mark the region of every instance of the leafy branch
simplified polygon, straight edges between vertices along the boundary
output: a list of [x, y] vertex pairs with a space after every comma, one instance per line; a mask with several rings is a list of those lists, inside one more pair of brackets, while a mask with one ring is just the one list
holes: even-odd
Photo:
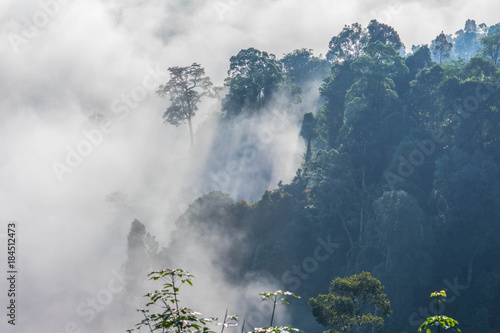
[[441, 328], [447, 329], [451, 328], [459, 332], [462, 332], [454, 325], [458, 325], [458, 321], [452, 318], [439, 314], [439, 304], [441, 303], [440, 296], [444, 300], [446, 297], [446, 292], [443, 290], [439, 292], [433, 292], [430, 297], [436, 297], [437, 301], [437, 315], [430, 317], [428, 317], [426, 321], [419, 327], [418, 332], [421, 332], [425, 330], [426, 333], [431, 333], [431, 327], [437, 327], [437, 332], [439, 333]]
[[156, 290], [145, 295], [151, 302], [147, 303], [146, 307], [155, 306], [160, 308], [160, 312], [151, 314], [149, 309], [138, 309], [137, 311], [143, 313], [145, 319], [135, 325], [137, 330], [140, 331], [142, 327], [147, 327], [151, 333], [157, 331], [164, 333], [169, 332], [185, 333], [188, 332], [211, 332], [205, 324], [212, 319], [200, 317], [201, 313], [194, 311], [189, 308], [180, 306], [180, 302], [178, 295], [181, 285], [186, 284], [193, 285], [191, 280], [194, 276], [187, 272], [181, 269], [166, 269], [153, 272], [149, 274], [150, 280], [156, 281], [159, 280], [164, 282], [162, 290]]

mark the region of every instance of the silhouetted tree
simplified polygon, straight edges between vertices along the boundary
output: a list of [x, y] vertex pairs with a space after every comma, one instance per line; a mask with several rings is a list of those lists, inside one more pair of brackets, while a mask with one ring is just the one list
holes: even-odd
[[300, 134], [304, 139], [305, 140], [307, 145], [307, 149], [305, 159], [306, 163], [310, 160], [311, 156], [311, 142], [315, 137], [316, 133], [315, 132], [315, 121], [314, 114], [310, 112], [305, 114], [304, 115], [301, 129]]
[[349, 26], [345, 25], [341, 32], [336, 36], [333, 37], [329, 43], [329, 50], [327, 54], [327, 59], [333, 62], [339, 63], [347, 60], [352, 61], [364, 54], [363, 49], [368, 44], [369, 38], [367, 30], [362, 27], [360, 23], [355, 23]]
[[161, 85], [157, 93], [162, 97], [168, 96], [171, 103], [163, 115], [164, 121], [173, 125], [178, 126], [187, 120], [189, 125], [191, 144], [193, 146], [194, 140], [191, 119], [198, 110], [198, 104], [203, 96], [215, 96], [212, 90], [213, 85], [209, 77], [205, 75], [205, 70], [198, 64], [194, 63], [190, 66], [184, 67], [172, 67], [168, 68], [170, 75], [170, 79], [165, 85]]
[[494, 34], [483, 37], [480, 42], [482, 46], [482, 50], [481, 51], [482, 55], [493, 61], [498, 67], [500, 59], [500, 29], [497, 29]]
[[369, 33], [369, 41], [370, 43], [374, 42], [379, 41], [385, 44], [391, 45], [395, 50], [400, 50], [404, 46], [400, 39], [399, 35], [391, 26], [381, 23], [376, 20], [371, 20], [367, 28]]
[[432, 41], [431, 48], [433, 54], [439, 59], [439, 63], [442, 63], [443, 60], [448, 60], [451, 56], [451, 51], [453, 47], [453, 44], [447, 40], [446, 35], [442, 31], [436, 38], [436, 39]]

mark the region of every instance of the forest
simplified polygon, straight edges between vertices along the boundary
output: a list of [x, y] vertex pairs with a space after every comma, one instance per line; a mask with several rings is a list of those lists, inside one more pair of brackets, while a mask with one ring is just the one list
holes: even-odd
[[[297, 49], [280, 57], [252, 47], [243, 49], [229, 59], [227, 76], [222, 87], [214, 87], [201, 64], [170, 68], [171, 80], [156, 91], [170, 101], [164, 115], [165, 126], [180, 126], [191, 133], [192, 145], [202, 138], [203, 128], [194, 133], [191, 124], [201, 99], [212, 98], [219, 103], [216, 136], [208, 153], [207, 172], [199, 175], [199, 188], [186, 190], [186, 196], [192, 199], [187, 210], [180, 212], [168, 245], [161, 246], [147, 228], [148, 220], [135, 220], [128, 236], [128, 259], [124, 266], [131, 317], [141, 304], [148, 272], [178, 266], [196, 275], [200, 263], [213, 267], [225, 283], [239, 289], [258, 277], [264, 277], [280, 288], [301, 296], [287, 304], [288, 323], [308, 333], [337, 329], [339, 333], [351, 331], [319, 324], [307, 301], [327, 292], [332, 280], [368, 272], [382, 284], [392, 310], [380, 329], [364, 327], [367, 332], [415, 332], [428, 317], [437, 313], [429, 294], [437, 290], [446, 290], [445, 313], [458, 321], [462, 332], [500, 332], [500, 68], [500, 24], [487, 26], [470, 19], [463, 28], [450, 36], [442, 33], [425, 45], [406, 46], [391, 26], [372, 20], [365, 26], [357, 23], [346, 26], [328, 42], [328, 54], [316, 56], [311, 49]], [[302, 163], [291, 182], [279, 182], [274, 188], [263, 191], [250, 185], [281, 171], [267, 162], [275, 152], [266, 150], [266, 143], [274, 139], [272, 131], [255, 126], [254, 119], [265, 119], [271, 127], [284, 128], [297, 123], [301, 131], [295, 135], [303, 144]], [[240, 320], [246, 319], [247, 330], [264, 325], [248, 313], [239, 313]], [[221, 142], [232, 142], [231, 149], [225, 149]], [[236, 173], [240, 182], [232, 182]]]

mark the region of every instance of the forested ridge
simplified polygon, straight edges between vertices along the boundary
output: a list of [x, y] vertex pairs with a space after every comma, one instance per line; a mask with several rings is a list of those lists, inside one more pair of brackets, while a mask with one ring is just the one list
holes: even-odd
[[[290, 183], [278, 183], [276, 189], [265, 191], [259, 200], [240, 200], [220, 191], [209, 191], [201, 185], [204, 195], [196, 199], [178, 219], [169, 245], [162, 249], [139, 221], [134, 222], [129, 237], [129, 258], [125, 268], [131, 293], [140, 293], [138, 285], [147, 270], [174, 266], [183, 267], [183, 254], [194, 244], [212, 253], [210, 264], [222, 272], [225, 280], [235, 286], [246, 284], [253, 276], [261, 275], [277, 281], [283, 290], [290, 290], [302, 297], [291, 310], [291, 324], [309, 333], [329, 329], [317, 325], [306, 302], [309, 298], [326, 293], [330, 282], [337, 277], [369, 272], [382, 283], [393, 310], [380, 332], [414, 332], [427, 317], [434, 314], [434, 306], [429, 298], [430, 292], [443, 289], [449, 294], [445, 312], [459, 321], [463, 332], [500, 332], [500, 68], [500, 24], [488, 27], [468, 19], [464, 28], [451, 35], [440, 34], [427, 45], [406, 47], [393, 27], [372, 20], [367, 27], [352, 23], [331, 39], [326, 57], [315, 56], [311, 49], [298, 49], [279, 58], [269, 53], [250, 47], [231, 57], [224, 90], [219, 91], [221, 107], [217, 133], [207, 164], [211, 170], [226, 170], [228, 184], [233, 174], [228, 161], [244, 161], [254, 167], [246, 169], [238, 165], [238, 175], [249, 183], [256, 179], [269, 177], [270, 171], [265, 150], [258, 147], [258, 127], [236, 127], [244, 121], [278, 112], [289, 116], [289, 122], [301, 123], [299, 135], [304, 141], [303, 163]], [[230, 151], [221, 151], [218, 142], [231, 142], [235, 128], [246, 133], [247, 141], [236, 142]], [[207, 175], [201, 175], [199, 183], [206, 184]], [[319, 91], [319, 99], [309, 98]]]

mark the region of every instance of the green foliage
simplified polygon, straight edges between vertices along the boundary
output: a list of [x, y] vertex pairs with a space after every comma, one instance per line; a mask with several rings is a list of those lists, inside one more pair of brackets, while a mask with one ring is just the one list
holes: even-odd
[[480, 44], [481, 42], [482, 48], [481, 53], [486, 57], [490, 59], [498, 67], [500, 60], [500, 29], [493, 34], [485, 36], [481, 39]]
[[180, 333], [191, 332], [210, 332], [206, 324], [210, 319], [200, 317], [201, 314], [189, 308], [180, 306], [179, 294], [180, 288], [183, 284], [193, 285], [191, 280], [194, 276], [187, 272], [180, 269], [163, 269], [165, 270], [154, 271], [149, 274], [150, 280], [163, 282], [161, 290], [156, 290], [145, 295], [152, 301], [146, 304], [147, 307], [160, 307], [160, 312], [154, 313], [147, 309], [137, 309], [144, 314], [145, 319], [136, 325], [138, 332], [143, 327], [147, 327], [151, 332], [155, 331], [164, 332], [176, 332]]
[[432, 64], [431, 53], [428, 45], [424, 45], [419, 47], [416, 51], [406, 58], [405, 63], [411, 72], [415, 74], [419, 71], [425, 68], [431, 67]]
[[464, 29], [461, 29], [455, 33], [454, 42], [454, 50], [457, 58], [463, 58], [467, 60], [471, 59], [478, 51], [480, 47], [480, 40], [482, 36], [486, 33], [487, 28], [488, 27], [484, 24], [477, 25], [475, 21], [476, 20], [468, 19], [465, 23]]
[[[420, 47], [405, 59], [397, 52], [397, 35], [389, 28], [373, 22], [373, 34], [357, 24], [347, 27], [331, 40], [328, 58], [332, 67], [320, 90], [322, 107], [306, 110], [300, 134], [308, 143], [307, 158], [290, 183], [278, 182], [279, 190], [265, 191], [259, 201], [234, 201], [228, 196], [213, 191], [197, 200], [179, 220], [172, 242], [162, 253], [162, 261], [182, 255], [184, 246], [207, 248], [214, 252], [213, 263], [233, 285], [244, 286], [252, 276], [263, 274], [284, 282], [285, 288], [301, 294], [318, 295], [331, 278], [369, 270], [385, 287], [395, 314], [382, 321], [387, 332], [416, 330], [429, 315], [419, 308], [423, 290], [428, 290], [432, 284], [455, 281], [454, 295], [460, 302], [446, 304], [451, 313], [462, 318], [460, 325], [463, 331], [493, 331], [499, 319], [493, 315], [500, 304], [500, 269], [497, 264], [500, 250], [497, 240], [500, 234], [500, 112], [499, 73], [492, 53], [473, 56], [476, 41], [472, 40], [470, 58], [457, 43], [459, 53], [449, 46], [457, 40], [442, 33], [440, 43]], [[307, 87], [310, 79], [323, 75], [324, 61], [307, 49], [294, 50], [279, 61], [271, 54], [248, 48], [232, 58], [232, 69], [226, 82], [229, 92], [223, 103], [228, 116], [240, 114], [249, 115], [267, 110], [274, 96], [297, 85]], [[380, 328], [382, 313], [369, 303], [359, 307], [358, 319], [346, 315], [340, 318], [350, 325], [359, 324], [361, 329]], [[329, 319], [327, 306], [319, 307], [320, 301], [355, 314], [357, 303], [348, 295], [333, 294], [315, 298], [318, 315]], [[469, 22], [460, 39], [467, 42], [466, 36], [479, 36], [486, 30]], [[299, 310], [293, 315], [295, 326], [311, 325], [298, 303]], [[226, 153], [223, 145], [214, 145], [213, 155], [219, 157]], [[221, 132], [218, 142], [229, 141], [230, 136]], [[495, 36], [500, 29], [492, 27], [487, 37]], [[444, 320], [445, 326], [452, 326], [442, 315], [433, 322]], [[336, 325], [335, 330], [349, 330], [349, 326]], [[290, 103], [293, 97], [285, 96], [283, 104]], [[284, 166], [278, 163], [272, 167], [274, 172]], [[394, 177], [392, 182], [385, 178], [389, 171]], [[271, 177], [267, 169], [261, 177]], [[272, 332], [276, 328], [261, 328]], [[193, 230], [200, 236], [192, 237]]]
[[264, 292], [260, 293], [261, 299], [264, 301], [271, 301], [271, 303], [276, 305], [279, 304], [289, 304], [288, 300], [285, 296], [291, 296], [295, 298], [299, 298], [301, 297], [289, 291], [286, 291], [278, 290], [274, 292], [267, 292], [269, 293]]
[[392, 46], [396, 50], [398, 50], [405, 46], [402, 43], [398, 33], [391, 27], [383, 23], [379, 23], [377, 20], [373, 20], [369, 23], [367, 28], [369, 33], [369, 43], [371, 43], [379, 41], [384, 44]]
[[437, 306], [438, 314], [434, 316], [430, 317], [419, 327], [418, 332], [421, 332], [425, 330], [426, 333], [430, 333], [432, 328], [436, 328], [439, 333], [441, 328], [446, 329], [450, 328], [459, 332], [462, 332], [455, 326], [459, 323], [452, 318], [443, 315], [439, 315], [439, 304], [443, 301], [439, 298], [446, 299], [446, 292], [443, 290], [439, 292], [435, 292], [431, 293], [431, 298], [436, 296], [437, 302]]
[[294, 84], [303, 87], [308, 85], [312, 81], [320, 79], [328, 74], [330, 70], [327, 61], [314, 56], [312, 50], [303, 48], [304, 49], [298, 49], [285, 55], [281, 60], [284, 66], [284, 70], [292, 84]]
[[344, 61], [352, 61], [364, 54], [363, 49], [368, 44], [369, 38], [367, 31], [358, 23], [355, 23], [350, 26], [346, 25], [338, 35], [332, 38], [329, 44], [329, 50], [327, 54], [327, 59], [331, 61], [331, 62], [340, 63]]
[[379, 313], [383, 316], [388, 316], [392, 313], [390, 303], [386, 298], [386, 294], [383, 292], [384, 288], [379, 281], [368, 272], [364, 272], [348, 277], [342, 278], [338, 277], [331, 282], [330, 291], [328, 295], [319, 295], [315, 298], [309, 299], [309, 304], [316, 319], [322, 325], [336, 327], [327, 331], [332, 333], [341, 332], [359, 332], [363, 330], [369, 329], [373, 326], [379, 329], [383, 326], [384, 321], [382, 317], [377, 315]]
[[280, 85], [285, 82], [285, 76], [282, 63], [278, 61], [274, 55], [252, 48], [242, 50], [235, 56], [231, 57], [230, 62], [230, 67], [228, 71], [228, 76], [225, 80], [225, 85], [229, 87], [229, 91], [222, 101], [222, 107], [227, 116], [234, 116], [240, 114], [245, 111], [255, 111], [267, 105], [271, 100], [274, 94], [278, 92]]

